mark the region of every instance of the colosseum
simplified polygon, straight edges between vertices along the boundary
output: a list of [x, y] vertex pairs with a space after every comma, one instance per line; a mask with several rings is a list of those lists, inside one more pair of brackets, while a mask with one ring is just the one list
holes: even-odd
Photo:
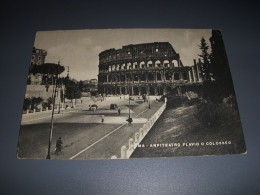
[[190, 66], [184, 66], [180, 58], [180, 55], [177, 53], [169, 42], [153, 42], [155, 43], [150, 43], [131, 45], [124, 46], [120, 49], [111, 49], [103, 51], [99, 55], [99, 65], [98, 86], [100, 94], [111, 94], [116, 95], [120, 94], [141, 95], [165, 95], [169, 91], [181, 85], [188, 85], [194, 83], [198, 83], [202, 82], [200, 60], [198, 63], [194, 59], [194, 65]]

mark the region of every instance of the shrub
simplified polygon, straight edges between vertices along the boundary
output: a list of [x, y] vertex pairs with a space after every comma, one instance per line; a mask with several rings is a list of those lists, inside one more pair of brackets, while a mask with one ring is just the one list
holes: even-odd
[[31, 98], [26, 98], [24, 99], [23, 110], [28, 110], [30, 108], [31, 102], [32, 104]]
[[201, 100], [200, 103], [197, 104], [197, 111], [195, 114], [195, 116], [199, 121], [208, 126], [219, 125], [220, 123], [221, 116], [221, 112], [220, 105], [209, 100], [208, 101], [204, 100]]

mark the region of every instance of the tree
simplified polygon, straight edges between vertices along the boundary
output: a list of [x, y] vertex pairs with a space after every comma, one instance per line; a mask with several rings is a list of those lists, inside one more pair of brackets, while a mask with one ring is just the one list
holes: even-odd
[[82, 93], [84, 89], [84, 82], [81, 80], [80, 80], [78, 85], [79, 87], [79, 89]]
[[199, 46], [199, 47], [201, 50], [201, 54], [198, 55], [202, 58], [202, 72], [203, 82], [206, 83], [211, 81], [212, 80], [211, 77], [211, 70], [210, 59], [210, 55], [208, 51], [209, 47], [206, 42], [206, 41], [202, 36], [201, 42]]
[[65, 70], [64, 66], [59, 65], [61, 64], [49, 63], [44, 63], [46, 64], [36, 65], [31, 65], [29, 69], [29, 74], [34, 74], [32, 75], [38, 74], [42, 74], [43, 76], [43, 81], [45, 84], [49, 84], [51, 81], [52, 85], [54, 83], [53, 81], [58, 78], [58, 74], [59, 75]]
[[44, 63], [46, 64], [36, 65], [31, 65], [29, 71], [29, 73], [33, 74], [37, 74], [37, 73], [41, 74], [50, 75], [58, 75], [62, 73], [65, 69], [64, 66], [59, 65], [61, 64], [49, 63]]
[[31, 108], [33, 109], [37, 108], [37, 106], [44, 100], [40, 97], [37, 97], [36, 99], [36, 97], [32, 97], [31, 100]]
[[221, 33], [221, 31], [217, 30], [212, 30], [212, 37], [210, 38], [211, 48], [212, 53], [211, 56], [212, 71], [213, 77], [216, 82], [216, 85], [220, 94], [222, 97], [226, 97], [230, 95], [234, 95], [235, 94], [231, 75], [228, 61], [225, 49], [224, 44]]
[[66, 98], [71, 100], [72, 101], [74, 99], [79, 99], [81, 96], [81, 92], [79, 88], [79, 84], [71, 80], [68, 80], [67, 84], [65, 86], [65, 96]]
[[28, 110], [30, 108], [31, 102], [32, 104], [31, 98], [26, 98], [24, 99], [23, 110]]

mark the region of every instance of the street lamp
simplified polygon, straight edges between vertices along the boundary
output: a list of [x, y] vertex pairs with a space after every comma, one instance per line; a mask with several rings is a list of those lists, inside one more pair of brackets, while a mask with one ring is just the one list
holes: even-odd
[[55, 85], [52, 96], [53, 104], [52, 110], [51, 121], [49, 135], [48, 151], [48, 153], [46, 159], [51, 159], [50, 151], [51, 147], [52, 134], [53, 128], [53, 124], [54, 114], [55, 106], [56, 96], [58, 84], [59, 72], [59, 67], [58, 65], [58, 70], [55, 81]]
[[57, 80], [56, 78], [55, 87], [55, 88], [52, 95], [53, 103], [52, 111], [51, 120], [49, 135], [49, 140], [48, 149], [48, 153], [46, 159], [51, 159], [50, 151], [51, 145], [52, 136], [53, 126], [54, 113], [55, 105], [56, 96], [57, 88]]
[[131, 125], [132, 119], [130, 115], [130, 85], [129, 87], [130, 79], [129, 77], [127, 80], [128, 81], [129, 81], [128, 83], [127, 81], [128, 88], [129, 100], [129, 116], [127, 120], [129, 124], [130, 123]]

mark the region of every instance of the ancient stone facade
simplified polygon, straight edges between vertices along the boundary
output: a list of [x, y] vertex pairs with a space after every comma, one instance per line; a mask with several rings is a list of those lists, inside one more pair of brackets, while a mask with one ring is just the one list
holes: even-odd
[[197, 82], [201, 82], [201, 65], [195, 61], [193, 66], [184, 66], [178, 53], [176, 53], [171, 44], [167, 42], [155, 42], [151, 43], [124, 46], [120, 49], [111, 49], [103, 51], [99, 55], [99, 68], [98, 83], [99, 93], [104, 94], [114, 94], [112, 95], [120, 94], [141, 95], [145, 94], [150, 95], [164, 95], [170, 90], [178, 86]]

